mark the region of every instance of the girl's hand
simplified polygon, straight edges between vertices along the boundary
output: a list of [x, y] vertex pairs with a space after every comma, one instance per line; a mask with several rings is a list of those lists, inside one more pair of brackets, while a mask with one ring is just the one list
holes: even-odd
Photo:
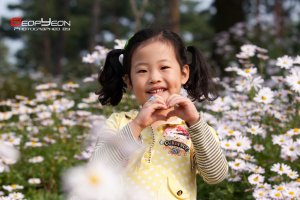
[[163, 114], [162, 110], [168, 109], [164, 99], [161, 96], [157, 95], [153, 95], [142, 107], [142, 108], [136, 117], [130, 124], [130, 126], [136, 138], [139, 136], [141, 131], [146, 127], [150, 125], [154, 122], [160, 120], [164, 120], [167, 118], [167, 114]]
[[176, 116], [182, 119], [190, 126], [194, 124], [198, 121], [200, 117], [198, 112], [193, 102], [188, 98], [177, 94], [173, 94], [167, 99], [166, 103], [168, 107], [174, 107], [174, 110], [170, 111], [167, 116], [168, 118], [174, 116]]

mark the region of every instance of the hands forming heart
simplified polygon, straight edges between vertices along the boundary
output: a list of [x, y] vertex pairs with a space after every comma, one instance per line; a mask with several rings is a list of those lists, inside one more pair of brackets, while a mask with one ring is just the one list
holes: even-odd
[[138, 129], [142, 130], [144, 128], [159, 120], [166, 120], [172, 116], [176, 116], [182, 119], [189, 125], [193, 124], [199, 120], [199, 115], [197, 110], [195, 106], [191, 100], [178, 94], [173, 94], [166, 99], [168, 100], [164, 100], [161, 96], [157, 95], [153, 95], [142, 107], [142, 108], [135, 119], [133, 121], [134, 126], [138, 126]]

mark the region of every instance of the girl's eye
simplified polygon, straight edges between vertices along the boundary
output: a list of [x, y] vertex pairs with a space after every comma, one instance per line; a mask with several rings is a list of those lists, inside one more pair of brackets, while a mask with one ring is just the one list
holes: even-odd
[[144, 70], [138, 70], [137, 73], [146, 73], [148, 71]]
[[164, 70], [165, 69], [171, 68], [167, 66], [163, 66], [163, 67], [160, 68]]

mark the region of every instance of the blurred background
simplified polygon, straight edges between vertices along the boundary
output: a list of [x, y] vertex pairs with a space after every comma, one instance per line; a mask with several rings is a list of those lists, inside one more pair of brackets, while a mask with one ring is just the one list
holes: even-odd
[[[15, 94], [31, 95], [29, 89], [33, 84], [32, 79], [53, 80], [72, 80], [84, 77], [96, 71], [95, 68], [82, 63], [82, 57], [94, 50], [95, 45], [102, 45], [112, 49], [115, 39], [127, 39], [137, 30], [147, 27], [166, 27], [180, 34], [183, 38], [187, 45], [192, 44], [197, 46], [203, 51], [217, 76], [221, 78], [225, 76], [224, 68], [230, 64], [230, 55], [234, 55], [238, 52], [241, 45], [250, 43], [269, 49], [269, 56], [274, 57], [284, 54], [294, 55], [299, 52], [300, 12], [300, 0], [294, 0], [225, 0], [163, 0], [159, 1], [139, 0], [127, 0], [123, 1], [111, 0], [92, 0], [88, 1], [80, 0], [0, 0], [0, 99], [14, 97]], [[46, 19], [71, 21], [70, 31], [22, 31], [14, 30], [9, 21], [15, 17], [21, 17], [25, 20], [33, 20]]]
[[[223, 183], [213, 186], [205, 184], [201, 178], [197, 178], [198, 188], [198, 198], [203, 199], [228, 199], [232, 200], [269, 198], [276, 199], [300, 199], [300, 161], [300, 86], [300, 0], [163, 0], [157, 1], [139, 0], [0, 0], [0, 200], [5, 194], [13, 199], [48, 200], [66, 200], [61, 182], [63, 172], [67, 169], [87, 162], [94, 148], [99, 132], [96, 125], [101, 124], [112, 112], [125, 111], [138, 108], [133, 95], [126, 93], [117, 107], [104, 106], [99, 103], [94, 92], [98, 88], [97, 75], [108, 49], [119, 47], [139, 29], [150, 27], [168, 28], [180, 34], [187, 45], [195, 45], [203, 52], [211, 67], [221, 93], [220, 97], [212, 104], [196, 103], [198, 110], [205, 113], [205, 118], [219, 134], [221, 145], [229, 162], [230, 172], [229, 177]], [[59, 30], [31, 30], [23, 26], [17, 29], [18, 17], [28, 22], [51, 21], [60, 20], [71, 24]], [[79, 187], [87, 184], [77, 180]], [[116, 39], [123, 39], [123, 43], [116, 43]], [[11, 151], [8, 145], [17, 149]], [[106, 182], [100, 183], [99, 188]]]

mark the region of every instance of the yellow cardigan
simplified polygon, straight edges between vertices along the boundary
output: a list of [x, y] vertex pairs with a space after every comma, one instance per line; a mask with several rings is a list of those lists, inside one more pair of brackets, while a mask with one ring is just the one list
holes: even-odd
[[[106, 125], [112, 133], [120, 136], [120, 140], [127, 144], [135, 145], [137, 149], [144, 149], [138, 159], [138, 166], [126, 165], [131, 167], [126, 172], [125, 180], [126, 185], [132, 188], [132, 193], [142, 188], [151, 198], [156, 200], [160, 199], [165, 200], [179, 199], [196, 200], [196, 173], [199, 173], [208, 184], [215, 184], [220, 182], [226, 177], [228, 169], [227, 162], [224, 155], [220, 149], [218, 137], [214, 129], [208, 125], [201, 116], [200, 121], [188, 128], [186, 124], [182, 119], [178, 118], [161, 125], [154, 129], [150, 126], [145, 128], [141, 133], [140, 140], [135, 140], [128, 125], [136, 116], [138, 112], [134, 110], [128, 112], [114, 113], [106, 120]], [[115, 165], [127, 163], [132, 160], [122, 153], [122, 148], [118, 149], [110, 149], [105, 147], [105, 143], [99, 139], [95, 147], [91, 160], [100, 160], [105, 156], [107, 163]]]

